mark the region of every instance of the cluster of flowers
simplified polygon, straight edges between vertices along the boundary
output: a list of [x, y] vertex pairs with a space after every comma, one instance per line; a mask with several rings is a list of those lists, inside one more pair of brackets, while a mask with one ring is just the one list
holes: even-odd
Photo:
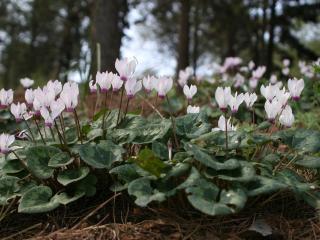
[[[295, 101], [299, 101], [301, 93], [304, 87], [304, 80], [302, 79], [299, 80], [294, 78], [288, 80], [288, 92], [284, 86], [281, 90], [278, 84], [270, 84], [267, 86], [262, 85], [260, 89], [261, 94], [266, 100], [264, 107], [266, 112], [267, 118], [273, 124], [278, 117], [280, 124], [286, 127], [291, 127], [294, 122], [294, 116], [292, 112], [292, 108], [287, 104], [290, 98]], [[215, 93], [215, 99], [221, 111], [225, 113], [228, 112], [228, 106], [233, 114], [237, 113], [240, 105], [245, 102], [248, 109], [252, 111], [253, 110], [253, 106], [257, 99], [257, 95], [253, 93], [238, 94], [237, 91], [233, 96], [230, 87], [223, 88], [218, 86]], [[214, 131], [218, 130], [225, 131], [233, 131], [237, 128], [231, 124], [231, 116], [227, 121], [223, 114], [221, 115], [218, 122], [218, 127], [213, 129]]]
[[[121, 89], [123, 85], [127, 95], [128, 99], [132, 99], [136, 94], [144, 88], [147, 94], [150, 94], [154, 89], [157, 93], [157, 95], [160, 99], [164, 99], [168, 92], [172, 89], [173, 85], [173, 79], [169, 77], [164, 77], [146, 76], [141, 80], [137, 80], [134, 76], [135, 71], [137, 63], [135, 59], [131, 60], [126, 58], [122, 60], [116, 60], [115, 67], [118, 73], [118, 74], [111, 72], [97, 72], [95, 80], [91, 80], [89, 83], [90, 93], [96, 93], [100, 89], [100, 93], [106, 93], [112, 89], [113, 92], [117, 92]], [[183, 91], [189, 103], [197, 92], [197, 87], [194, 85], [187, 86], [187, 82], [191, 75], [191, 71], [189, 67], [185, 70], [181, 71], [180, 70], [178, 84], [183, 88]], [[187, 113], [198, 113], [201, 109], [197, 106], [193, 106], [189, 105], [187, 108]]]
[[[9, 107], [17, 122], [24, 120], [26, 121], [32, 117], [37, 118], [41, 116], [44, 120], [45, 126], [51, 128], [58, 117], [63, 117], [62, 112], [74, 112], [78, 104], [79, 90], [78, 84], [74, 82], [68, 82], [63, 85], [57, 80], [53, 81], [51, 80], [42, 88], [33, 89], [29, 88], [35, 83], [32, 79], [25, 78], [20, 80], [25, 89], [25, 99], [26, 103], [13, 103], [13, 90], [0, 89], [0, 108], [4, 109]], [[110, 72], [97, 72], [95, 80], [89, 82], [90, 93], [108, 93], [108, 91], [116, 92], [125, 90], [128, 100], [133, 98], [144, 87], [147, 94], [154, 90], [156, 91], [159, 98], [164, 99], [173, 86], [173, 80], [169, 77], [161, 77], [149, 76], [145, 77], [141, 80], [137, 80], [134, 75], [137, 63], [135, 59], [131, 60], [126, 58], [121, 60], [117, 59], [115, 63], [117, 74]], [[272, 76], [268, 86], [262, 85], [260, 90], [262, 95], [266, 98], [265, 107], [267, 117], [270, 122], [275, 122], [278, 116], [280, 124], [286, 127], [291, 127], [294, 121], [294, 117], [291, 107], [287, 104], [290, 97], [294, 100], [299, 100], [302, 91], [304, 87], [304, 83], [303, 79], [288, 79], [288, 91], [283, 87], [281, 82], [277, 82], [276, 76]], [[253, 106], [257, 99], [257, 94], [248, 92], [232, 95], [230, 87], [223, 88], [218, 86], [215, 93], [215, 98], [220, 109], [225, 115], [221, 115], [218, 122], [218, 127], [212, 130], [232, 131], [237, 129], [232, 123], [231, 117], [227, 120], [225, 117], [229, 107], [232, 114], [236, 114], [240, 106], [244, 101], [248, 109], [253, 110]], [[189, 104], [190, 104], [197, 91], [196, 85], [188, 85], [188, 81], [193, 72], [188, 68], [180, 71], [178, 81]], [[251, 88], [256, 88], [259, 80], [263, 75], [265, 71], [265, 66], [260, 66], [255, 69], [255, 64], [251, 61], [247, 66], [243, 67], [242, 71], [251, 71], [250, 84]], [[3, 133], [0, 137], [0, 152], [7, 153], [15, 137]], [[225, 73], [242, 63], [241, 58], [227, 58], [221, 68], [221, 73]], [[200, 113], [200, 107], [196, 106], [188, 105], [187, 109], [187, 113]], [[244, 77], [239, 75], [238, 76], [237, 86], [243, 84]], [[284, 61], [284, 67], [289, 67], [291, 61]]]
[[[216, 65], [218, 72], [221, 76], [222, 81], [226, 81], [231, 80], [235, 88], [243, 87], [248, 88], [254, 91], [257, 87], [260, 79], [262, 78], [266, 71], [266, 66], [258, 66], [252, 61], [249, 62], [248, 65], [241, 65], [243, 62], [241, 58], [237, 57], [227, 57], [222, 65]], [[299, 61], [298, 64], [301, 76], [309, 78], [315, 77], [312, 65], [308, 64], [304, 61]], [[281, 69], [281, 73], [283, 77], [289, 77], [290, 73], [290, 68], [292, 65], [290, 59], [284, 58], [280, 65]], [[278, 78], [276, 74], [271, 74], [269, 81], [272, 84], [279, 84], [279, 87], [282, 87], [282, 82], [278, 82]], [[247, 87], [245, 79], [249, 79]]]

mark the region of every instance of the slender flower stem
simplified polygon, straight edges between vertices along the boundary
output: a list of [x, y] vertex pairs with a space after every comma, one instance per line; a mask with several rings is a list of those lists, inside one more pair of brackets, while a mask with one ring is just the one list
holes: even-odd
[[126, 106], [124, 115], [124, 119], [126, 117], [128, 110], [130, 99], [131, 98], [127, 98]]
[[45, 140], [44, 139], [39, 125], [35, 117], [34, 120], [34, 121], [36, 125], [37, 129], [44, 144], [46, 144]]
[[74, 109], [74, 113], [76, 125], [78, 126], [78, 132], [81, 144], [83, 144], [82, 134], [81, 129], [81, 127], [78, 115], [76, 109]]
[[62, 134], [64, 141], [66, 141], [65, 130], [64, 122], [63, 117], [59, 116], [60, 126], [61, 126]]
[[120, 114], [122, 105], [124, 90], [124, 86], [122, 86], [121, 95], [120, 101], [118, 114], [117, 119], [117, 126], [119, 123]]
[[53, 141], [55, 141], [55, 138], [54, 133], [52, 127], [50, 127], [50, 130]]
[[176, 134], [176, 128], [175, 121], [173, 115], [171, 106], [168, 96], [166, 96], [166, 98], [169, 108], [170, 117], [172, 122], [173, 130], [174, 139], [177, 150], [178, 149], [180, 148], [178, 140]]
[[104, 106], [104, 110], [103, 119], [102, 126], [103, 132], [105, 127], [105, 123], [107, 108], [107, 102], [108, 92], [106, 92], [105, 97]]
[[252, 111], [252, 123], [254, 126], [255, 122], [255, 110], [253, 106]]
[[33, 142], [35, 142], [35, 139], [30, 127], [26, 119], [24, 119], [25, 122], [29, 132], [30, 132]]
[[68, 148], [68, 146], [66, 140], [64, 139], [63, 138], [59, 130], [58, 125], [56, 120], [54, 120], [54, 125], [58, 134], [58, 137], [61, 145], [64, 145], [67, 150]]
[[226, 147], [226, 159], [228, 156], [228, 132], [227, 129], [228, 131], [227, 124], [227, 112], [225, 112], [225, 133]]

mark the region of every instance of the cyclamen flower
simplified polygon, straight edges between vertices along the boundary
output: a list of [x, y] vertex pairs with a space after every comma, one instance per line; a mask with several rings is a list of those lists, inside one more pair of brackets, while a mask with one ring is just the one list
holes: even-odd
[[62, 90], [62, 84], [61, 82], [57, 80], [53, 81], [54, 80], [49, 80], [46, 85], [47, 88], [51, 90], [53, 90], [53, 91], [55, 94], [55, 96], [58, 96]]
[[217, 103], [218, 103], [220, 110], [224, 112], [227, 111], [228, 104], [231, 97], [231, 88], [229, 87], [227, 87], [223, 89], [222, 87], [218, 87], [215, 92], [215, 98]]
[[187, 84], [188, 80], [192, 74], [192, 69], [189, 67], [188, 66], [185, 70], [181, 70], [179, 71], [179, 75], [178, 82], [181, 87], [183, 87]]
[[111, 85], [111, 81], [113, 77], [113, 73], [111, 72], [97, 72], [96, 77], [96, 83], [100, 86], [102, 94], [103, 93], [105, 93], [110, 89]]
[[30, 88], [34, 83], [34, 80], [33, 80], [29, 78], [24, 78], [20, 79], [20, 82], [22, 86], [26, 89]]
[[8, 107], [13, 101], [13, 90], [10, 89], [6, 91], [5, 89], [1, 89], [0, 92], [0, 109], [4, 109]]
[[65, 106], [67, 112], [73, 112], [76, 107], [77, 107], [78, 103], [78, 99], [79, 91], [78, 84], [74, 82], [68, 82], [64, 84], [63, 89], [60, 95], [61, 100], [64, 102]]
[[291, 62], [290, 63], [290, 59], [283, 59], [282, 63], [284, 67], [289, 67]]
[[13, 149], [9, 147], [11, 146], [9, 145], [13, 145], [12, 144], [15, 140], [15, 139], [14, 135], [11, 135], [3, 133], [0, 136], [0, 152], [3, 154], [7, 154]]
[[289, 75], [290, 71], [291, 70], [287, 67], [282, 69], [282, 74], [286, 76]]
[[200, 107], [198, 106], [194, 106], [188, 105], [187, 109], [187, 113], [189, 114], [193, 114], [201, 112], [200, 111]]
[[256, 79], [260, 79], [262, 77], [266, 70], [266, 67], [264, 66], [259, 66], [257, 69], [252, 72], [252, 78]]
[[52, 127], [53, 124], [55, 119], [62, 113], [65, 107], [64, 103], [61, 98], [57, 100], [52, 102], [50, 106], [50, 112], [48, 108], [44, 107], [41, 108], [40, 112], [45, 122], [45, 126], [50, 127]]
[[223, 66], [221, 66], [220, 71], [220, 73], [224, 73], [230, 69], [231, 69], [241, 64], [242, 63], [242, 59], [238, 57], [227, 57], [224, 62]]
[[287, 89], [283, 88], [282, 90], [279, 89], [276, 93], [276, 98], [281, 105], [282, 107], [286, 106], [288, 101], [290, 97], [290, 93], [285, 90]]
[[288, 127], [288, 128], [292, 126], [294, 122], [294, 118], [295, 119], [293, 114], [292, 111], [291, 107], [288, 104], [282, 112], [279, 118], [279, 120], [280, 124], [281, 124], [286, 127]]
[[251, 60], [248, 65], [249, 70], [253, 70], [255, 66], [255, 63]]
[[49, 107], [52, 101], [54, 101], [56, 97], [55, 92], [53, 88], [49, 88], [46, 86], [42, 88], [44, 89], [39, 88], [39, 87], [33, 91], [34, 97], [34, 102], [36, 98], [40, 106]]
[[10, 110], [13, 115], [15, 118], [17, 123], [21, 122], [24, 118], [24, 117], [27, 112], [27, 108], [25, 103], [19, 104], [21, 103], [16, 103], [18, 104], [11, 104]]
[[142, 88], [142, 81], [137, 81], [137, 80], [133, 78], [128, 80], [125, 83], [125, 88], [127, 96], [129, 99], [133, 98], [135, 94], [141, 90]]
[[256, 101], [257, 99], [257, 95], [255, 93], [251, 93], [251, 94], [247, 92], [247, 93], [244, 94], [244, 100], [246, 104], [247, 108], [252, 109], [253, 105]]
[[237, 112], [239, 107], [244, 100], [244, 96], [243, 93], [242, 93], [238, 95], [236, 91], [235, 96], [233, 96], [231, 95], [229, 100], [228, 102], [228, 106], [229, 104], [232, 113], [236, 113]]
[[304, 80], [302, 79], [299, 80], [295, 78], [293, 79], [289, 79], [288, 82], [288, 88], [291, 96], [293, 100], [298, 101], [300, 98], [301, 93], [304, 88]]
[[245, 79], [244, 76], [238, 73], [237, 73], [234, 78], [235, 81], [234, 86], [236, 88], [240, 87], [241, 86], [245, 83]]
[[152, 91], [157, 80], [154, 76], [149, 76], [148, 74], [148, 76], [143, 78], [142, 82], [145, 89], [147, 93], [150, 93]]
[[275, 98], [270, 102], [271, 101], [266, 101], [264, 106], [267, 116], [267, 117], [270, 122], [274, 122], [274, 121], [279, 113], [281, 112], [282, 106], [280, 102]]
[[137, 63], [137, 60], [135, 59], [130, 60], [127, 58], [121, 59], [123, 60], [116, 59], [115, 66], [116, 69], [120, 76], [120, 78], [122, 81], [126, 81], [130, 78], [131, 78], [135, 71]]
[[26, 102], [29, 107], [32, 107], [34, 99], [35, 98], [34, 93], [32, 89], [27, 89], [25, 92], [25, 98]]
[[258, 84], [258, 79], [252, 78], [250, 78], [249, 83], [249, 87], [252, 89], [256, 89], [256, 88]]
[[278, 86], [277, 85], [273, 85], [269, 84], [268, 86], [261, 85], [260, 90], [261, 94], [269, 101], [273, 101], [272, 100], [276, 95], [276, 94], [279, 90]]
[[171, 89], [173, 84], [173, 82], [172, 78], [164, 77], [160, 77], [156, 83], [155, 86], [155, 90], [157, 91], [158, 95], [161, 99], [163, 99]]
[[123, 84], [123, 82], [117, 74], [114, 74], [112, 79], [111, 81], [113, 93], [114, 92], [120, 91], [118, 90], [121, 88]]
[[186, 99], [191, 100], [193, 97], [197, 92], [197, 87], [195, 85], [191, 85], [189, 88], [188, 85], [184, 85], [183, 89], [184, 95], [188, 98]]
[[212, 131], [236, 131], [237, 128], [230, 123], [231, 119], [230, 117], [227, 121], [227, 126], [226, 124], [226, 120], [224, 116], [222, 115], [221, 115], [218, 121], [218, 127], [212, 129]]
[[274, 85], [275, 84], [277, 83], [277, 76], [274, 74], [272, 74], [269, 80], [270, 83]]
[[90, 94], [91, 93], [96, 93], [97, 91], [97, 83], [94, 83], [94, 80], [91, 80], [89, 83]]

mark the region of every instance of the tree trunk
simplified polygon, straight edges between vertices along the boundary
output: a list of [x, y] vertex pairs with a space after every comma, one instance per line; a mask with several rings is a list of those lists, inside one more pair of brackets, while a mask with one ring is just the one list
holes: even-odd
[[273, 60], [274, 42], [274, 37], [275, 19], [275, 9], [277, 1], [278, 0], [272, 0], [271, 9], [270, 23], [269, 30], [269, 38], [267, 56], [267, 71], [266, 76], [269, 77], [273, 69]]
[[[97, 44], [94, 43], [99, 43], [101, 48], [101, 71], [114, 71], [115, 69], [114, 65], [116, 58], [120, 57], [121, 40], [124, 34], [124, 29], [126, 25], [126, 17], [128, 10], [128, 5], [127, 0], [97, 0], [96, 3], [94, 13], [95, 18], [94, 23], [93, 31], [94, 47]], [[97, 59], [96, 58], [95, 54], [93, 54], [93, 60]]]
[[184, 69], [189, 66], [189, 41], [190, 25], [189, 21], [190, 7], [190, 0], [180, 0], [181, 2], [181, 13], [179, 23], [179, 30], [178, 51], [178, 57], [177, 72], [179, 72], [179, 70]]
[[199, 38], [198, 34], [199, 28], [199, 3], [197, 0], [196, 3], [194, 15], [194, 24], [193, 41], [193, 58], [192, 56], [193, 64], [193, 74], [196, 79], [197, 65], [197, 61], [199, 56], [198, 55], [198, 46]]

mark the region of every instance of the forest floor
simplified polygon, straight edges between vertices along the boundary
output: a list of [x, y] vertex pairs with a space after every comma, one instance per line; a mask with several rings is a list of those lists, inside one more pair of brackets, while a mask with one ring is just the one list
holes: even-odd
[[195, 211], [186, 203], [178, 202], [178, 199], [169, 201], [164, 205], [155, 205], [144, 209], [135, 207], [130, 198], [125, 193], [105, 198], [100, 196], [99, 199], [86, 199], [67, 208], [59, 208], [51, 213], [34, 215], [18, 214], [13, 212], [0, 223], [0, 239], [26, 239], [49, 240], [86, 239], [129, 240], [163, 240], [168, 239], [173, 240], [188, 239], [192, 240], [219, 239], [308, 239], [320, 239], [320, 224], [318, 214], [311, 208], [305, 204], [294, 199], [290, 194], [285, 192], [267, 197], [252, 199], [240, 213], [228, 216], [210, 217]]

